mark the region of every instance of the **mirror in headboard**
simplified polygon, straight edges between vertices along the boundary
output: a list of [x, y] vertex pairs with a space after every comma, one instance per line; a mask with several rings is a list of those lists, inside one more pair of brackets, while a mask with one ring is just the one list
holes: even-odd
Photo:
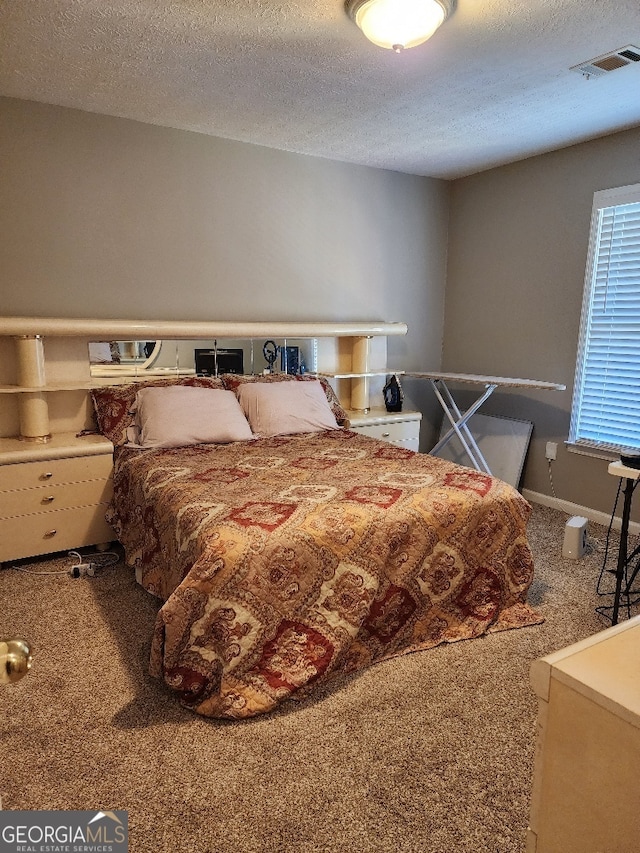
[[126, 340], [128, 341], [119, 341], [90, 342], [88, 346], [91, 376], [103, 376], [128, 374], [137, 374], [140, 370], [144, 371], [153, 366], [159, 357], [163, 341], [156, 340], [148, 341]]
[[202, 341], [196, 341], [193, 350], [193, 365], [196, 373], [203, 375], [217, 375], [225, 373], [241, 374], [282, 373], [296, 374], [317, 371], [317, 339], [291, 339], [275, 338], [266, 340], [250, 339], [226, 339], [214, 340], [208, 345]]
[[314, 338], [295, 339], [277, 338], [263, 340], [226, 338], [207, 340], [123, 341], [91, 342], [89, 346], [91, 376], [106, 377], [138, 376], [141, 372], [155, 374], [167, 372], [185, 374], [217, 375], [224, 373], [240, 373], [253, 374], [266, 372], [295, 374], [316, 371], [318, 340]]

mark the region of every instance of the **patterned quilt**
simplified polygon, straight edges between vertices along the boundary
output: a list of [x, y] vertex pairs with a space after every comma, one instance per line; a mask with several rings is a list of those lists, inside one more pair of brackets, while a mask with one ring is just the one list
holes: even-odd
[[117, 453], [114, 480], [114, 502], [108, 515], [123, 543], [129, 564], [138, 567], [143, 587], [163, 599], [152, 643], [150, 672], [163, 678], [185, 704], [202, 715], [241, 719], [268, 711], [287, 698], [301, 696], [336, 673], [354, 671], [393, 656], [502, 629], [543, 621], [524, 603], [534, 568], [525, 533], [530, 506], [512, 487], [487, 475], [345, 430], [216, 445], [140, 451], [121, 447]]

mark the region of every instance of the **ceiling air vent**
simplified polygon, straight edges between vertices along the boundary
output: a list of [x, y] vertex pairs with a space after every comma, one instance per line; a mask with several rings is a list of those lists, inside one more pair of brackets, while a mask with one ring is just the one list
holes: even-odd
[[570, 70], [577, 71], [587, 78], [601, 76], [612, 71], [622, 68], [635, 62], [640, 62], [640, 48], [630, 45], [607, 54], [571, 67]]

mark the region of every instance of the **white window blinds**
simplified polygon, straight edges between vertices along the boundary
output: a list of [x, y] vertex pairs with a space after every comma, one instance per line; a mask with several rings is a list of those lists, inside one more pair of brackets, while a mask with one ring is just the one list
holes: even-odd
[[624, 449], [640, 450], [640, 185], [595, 193], [589, 253], [587, 264], [570, 436], [569, 441], [576, 444], [617, 451]]

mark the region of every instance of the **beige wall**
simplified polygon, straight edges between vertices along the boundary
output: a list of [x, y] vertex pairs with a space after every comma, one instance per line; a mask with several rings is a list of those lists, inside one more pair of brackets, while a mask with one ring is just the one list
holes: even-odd
[[[87, 316], [165, 319], [280, 320], [402, 320], [410, 325], [407, 338], [389, 340], [389, 363], [395, 367], [438, 369], [441, 359], [449, 188], [446, 182], [318, 159], [201, 135], [19, 100], [0, 98], [0, 266], [3, 315]], [[419, 382], [407, 389], [413, 403], [433, 412], [433, 399]]]
[[551, 491], [545, 445], [548, 440], [559, 442], [557, 462], [553, 463], [553, 477], [557, 498], [610, 513], [618, 481], [606, 473], [607, 462], [568, 452], [564, 444], [568, 433], [593, 191], [640, 182], [640, 130], [633, 130], [516, 163], [454, 182], [452, 186], [443, 366], [447, 370], [534, 378], [567, 384], [567, 392], [496, 393], [483, 412], [534, 421], [534, 430], [524, 474], [523, 487], [549, 495]]
[[[567, 436], [591, 204], [594, 190], [640, 182], [640, 130], [630, 131], [448, 183], [275, 151], [270, 149], [51, 106], [0, 98], [0, 314], [191, 319], [378, 319], [407, 321], [409, 336], [389, 341], [389, 363], [407, 369], [438, 369], [441, 365], [446, 278], [443, 367], [448, 370], [530, 377], [566, 383], [566, 393], [496, 393], [484, 411], [531, 420], [535, 426], [522, 485], [536, 492], [551, 494], [544, 449], [547, 439], [560, 443], [553, 481], [559, 498], [609, 513], [616, 484], [606, 473], [606, 462], [568, 453], [562, 444]], [[405, 381], [408, 398], [425, 413], [422, 448], [431, 447], [439, 412], [425, 383]]]

